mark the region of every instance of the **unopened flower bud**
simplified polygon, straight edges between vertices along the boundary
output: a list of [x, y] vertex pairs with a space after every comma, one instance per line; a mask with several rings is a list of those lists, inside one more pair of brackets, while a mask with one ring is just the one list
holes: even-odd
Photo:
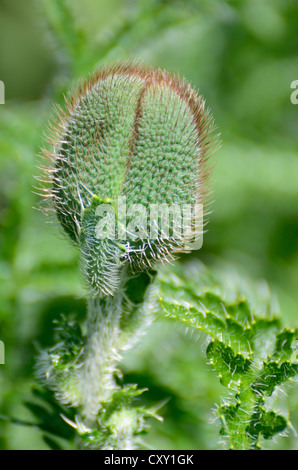
[[65, 112], [60, 110], [53, 128], [52, 150], [47, 153], [50, 163], [47, 173], [49, 177], [49, 196], [58, 218], [65, 232], [81, 248], [83, 270], [93, 295], [113, 294], [119, 285], [122, 267], [126, 266], [133, 272], [150, 268], [157, 260], [162, 262], [172, 259], [175, 253], [187, 250], [191, 242], [201, 234], [202, 228], [197, 219], [207, 194], [208, 170], [207, 159], [214, 140], [212, 132], [213, 126], [202, 97], [198, 96], [186, 82], [166, 72], [129, 63], [107, 68], [101, 68], [83, 83], [67, 100]]

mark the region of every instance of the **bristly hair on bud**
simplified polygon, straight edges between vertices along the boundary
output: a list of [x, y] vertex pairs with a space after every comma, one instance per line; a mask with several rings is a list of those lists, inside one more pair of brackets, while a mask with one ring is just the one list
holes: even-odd
[[[202, 204], [205, 213], [210, 167], [208, 160], [218, 141], [211, 116], [205, 108], [205, 102], [185, 80], [167, 72], [129, 62], [100, 68], [83, 82], [66, 99], [65, 109], [57, 108], [55, 120], [51, 126], [51, 135], [48, 139], [50, 148], [42, 152], [48, 163], [45, 170], [46, 177], [42, 187], [42, 191], [70, 240], [80, 247], [82, 255], [82, 268], [92, 295], [98, 296], [114, 294], [119, 286], [121, 269], [128, 269], [132, 273], [150, 268], [158, 261], [164, 262], [173, 259], [175, 254], [188, 249], [189, 243], [197, 236], [196, 225], [192, 221], [182, 228], [181, 217], [172, 216], [168, 224], [169, 232], [165, 234], [162, 217], [150, 215], [155, 234], [153, 238], [148, 226], [148, 217], [141, 220], [139, 212], [152, 206], [159, 208], [163, 205], [181, 207], [185, 204], [195, 208]], [[113, 208], [109, 215], [109, 227], [114, 227], [115, 237], [97, 235], [99, 212], [103, 215], [103, 204]], [[123, 225], [118, 203], [119, 198], [125, 198], [128, 224]], [[136, 233], [131, 231], [132, 226], [137, 227]], [[136, 212], [130, 211], [131, 207], [137, 208]], [[119, 238], [119, 231], [126, 236]]]

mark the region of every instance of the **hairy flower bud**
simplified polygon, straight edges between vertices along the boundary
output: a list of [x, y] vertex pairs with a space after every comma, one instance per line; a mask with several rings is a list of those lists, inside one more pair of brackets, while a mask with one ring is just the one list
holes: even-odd
[[[92, 75], [66, 100], [66, 111], [59, 110], [53, 129], [52, 150], [46, 153], [51, 163], [47, 171], [50, 180], [49, 194], [52, 205], [65, 232], [81, 248], [83, 272], [93, 295], [114, 294], [120, 282], [120, 273], [123, 266], [127, 266], [132, 272], [149, 268], [157, 261], [166, 261], [173, 258], [174, 254], [188, 249], [189, 245], [202, 231], [202, 226], [197, 224], [198, 206], [204, 204], [207, 191], [208, 170], [207, 159], [214, 140], [212, 136], [213, 126], [203, 99], [195, 93], [185, 81], [164, 71], [128, 63], [108, 68], [101, 68]], [[191, 208], [188, 217], [184, 217], [186, 208]]]

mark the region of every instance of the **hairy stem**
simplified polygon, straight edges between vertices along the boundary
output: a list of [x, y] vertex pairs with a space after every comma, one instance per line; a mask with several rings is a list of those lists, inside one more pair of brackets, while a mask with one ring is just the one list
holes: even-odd
[[152, 319], [152, 312], [154, 308], [154, 292], [149, 288], [156, 274], [153, 270], [129, 277], [125, 272], [121, 283], [121, 287], [114, 296], [107, 296], [103, 298], [90, 298], [88, 302], [87, 327], [84, 360], [78, 374], [78, 388], [84, 415], [88, 420], [94, 420], [97, 415], [103, 401], [108, 400], [117, 387], [114, 377], [117, 368], [117, 364], [121, 359], [121, 351], [129, 349], [146, 330]]
[[121, 295], [118, 293], [115, 297], [110, 296], [104, 299], [94, 298], [89, 299], [88, 304], [87, 329], [87, 334], [85, 352], [85, 359], [79, 374], [79, 387], [84, 415], [92, 421], [99, 411], [101, 401], [108, 399], [111, 394], [116, 387], [113, 375], [116, 369], [116, 365], [120, 358], [118, 351], [119, 326], [119, 322], [121, 314]]

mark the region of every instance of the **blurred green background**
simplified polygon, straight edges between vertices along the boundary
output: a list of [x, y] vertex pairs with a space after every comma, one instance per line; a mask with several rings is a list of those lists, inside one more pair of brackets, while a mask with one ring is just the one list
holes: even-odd
[[[30, 398], [34, 375], [34, 359], [38, 345], [47, 346], [53, 342], [53, 320], [61, 313], [74, 314], [83, 319], [85, 308], [84, 291], [80, 284], [77, 252], [59, 235], [56, 227], [46, 224], [44, 216], [33, 208], [39, 200], [33, 189], [39, 150], [53, 102], [62, 102], [64, 93], [80, 78], [101, 64], [135, 57], [144, 63], [169, 69], [186, 77], [204, 96], [212, 111], [222, 139], [222, 147], [214, 156], [213, 193], [208, 228], [202, 249], [196, 255], [209, 266], [220, 265], [221, 269], [236, 270], [239, 275], [267, 281], [273, 296], [277, 297], [285, 324], [297, 326], [298, 234], [298, 107], [290, 102], [291, 82], [298, 79], [298, 1], [294, 0], [167, 0], [25, 0], [0, 0], [0, 78], [6, 86], [6, 103], [0, 106], [0, 338], [6, 345], [6, 365], [0, 365], [0, 414], [30, 421], [33, 417], [23, 403]], [[128, 381], [150, 388], [146, 398], [152, 405], [168, 398], [161, 411], [165, 423], [151, 422], [151, 432], [144, 438], [146, 445], [161, 449], [205, 449], [220, 448], [215, 410], [223, 390], [216, 376], [206, 364], [203, 352], [206, 339], [166, 321], [156, 321], [140, 345], [129, 353], [122, 364]], [[0, 449], [47, 449], [40, 430], [0, 421]], [[293, 428], [298, 428], [298, 398], [293, 387], [282, 395], [278, 406], [290, 411]], [[272, 448], [298, 449], [298, 437], [293, 429], [287, 436], [267, 445]]]

